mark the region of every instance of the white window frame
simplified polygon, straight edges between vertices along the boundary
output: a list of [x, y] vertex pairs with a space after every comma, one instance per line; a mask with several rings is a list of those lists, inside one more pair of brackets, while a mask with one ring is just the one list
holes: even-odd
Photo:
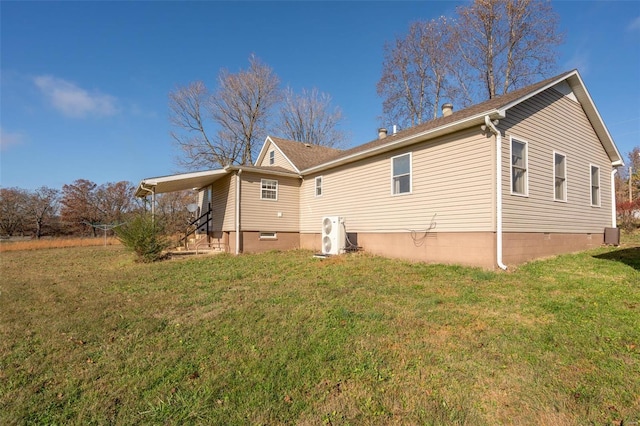
[[[402, 154], [391, 157], [390, 161], [391, 177], [391, 196], [400, 196], [405, 195], [412, 194], [412, 152]], [[409, 173], [394, 175], [394, 160], [397, 158], [403, 157], [405, 156], [409, 156]], [[409, 190], [406, 192], [395, 192], [395, 182], [397, 177], [407, 176], [408, 174], [409, 180]]]
[[[278, 199], [278, 180], [270, 179], [261, 179], [260, 194], [260, 199], [262, 200], [273, 201], [277, 201]], [[265, 191], [273, 191], [275, 196], [275, 198], [265, 197]], [[275, 188], [270, 188], [265, 186], [268, 185], [272, 184], [274, 183]]]
[[259, 237], [260, 240], [277, 240], [277, 232], [260, 232]]
[[[510, 139], [510, 154], [509, 158], [510, 170], [510, 191], [511, 195], [526, 197], [530, 196], [529, 195], [529, 187], [528, 180], [529, 182], [528, 149], [529, 143], [524, 140], [517, 137], [511, 136]], [[514, 192], [514, 177], [513, 173], [514, 169], [513, 160], [513, 148], [514, 142], [524, 145], [524, 193]]]
[[[557, 151], [553, 151], [553, 195], [555, 201], [566, 202], [568, 197], [568, 192], [567, 169], [567, 156], [562, 153]], [[556, 163], [556, 156], [562, 156], [564, 159], [564, 176], [562, 176], [563, 180], [563, 198], [558, 198], [556, 190], [556, 180], [557, 176]]]
[[274, 165], [275, 163], [275, 150], [271, 150], [270, 152], [269, 150], [269, 165]]
[[315, 197], [317, 198], [322, 197], [323, 193], [323, 176], [318, 176], [314, 179], [315, 185], [314, 184]]
[[[601, 200], [602, 196], [601, 191], [601, 177], [600, 166], [593, 164], [589, 164], [589, 183], [590, 181], [589, 191], [590, 203], [592, 207], [601, 207]], [[597, 188], [597, 203], [594, 203], [593, 196], [594, 183], [593, 180], [593, 171], [594, 167], [598, 172], [598, 180], [596, 188]]]

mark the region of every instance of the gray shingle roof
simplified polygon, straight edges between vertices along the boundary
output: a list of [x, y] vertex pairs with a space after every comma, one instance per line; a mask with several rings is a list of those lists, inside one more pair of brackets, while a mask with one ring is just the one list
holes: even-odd
[[577, 94], [588, 116], [613, 161], [621, 158], [581, 80], [576, 70], [566, 72], [514, 91], [454, 112], [449, 116], [437, 118], [388, 136], [382, 139], [376, 139], [346, 150], [340, 150], [312, 145], [306, 145], [302, 143], [278, 138], [271, 138], [283, 151], [301, 172], [311, 169], [329, 167], [333, 164], [348, 162], [353, 158], [367, 156], [369, 151], [373, 155], [380, 150], [397, 142], [406, 140], [424, 133], [434, 134], [438, 132], [448, 132], [452, 126], [461, 126], [468, 120], [475, 121], [477, 117], [505, 110], [557, 82], [567, 79], [578, 81]]
[[377, 139], [341, 152], [339, 156], [332, 158], [332, 160], [338, 158], [345, 157], [385, 145], [404, 138], [430, 130], [436, 129], [461, 120], [504, 107], [519, 99], [537, 91], [550, 83], [563, 77], [573, 72], [569, 71], [559, 75], [491, 99], [458, 111], [453, 112], [450, 116], [440, 117], [402, 131], [400, 131], [383, 139]]
[[307, 144], [300, 142], [274, 137], [269, 137], [299, 170], [303, 170], [310, 167], [320, 164], [334, 158], [339, 155], [342, 151], [332, 148], [316, 145]]

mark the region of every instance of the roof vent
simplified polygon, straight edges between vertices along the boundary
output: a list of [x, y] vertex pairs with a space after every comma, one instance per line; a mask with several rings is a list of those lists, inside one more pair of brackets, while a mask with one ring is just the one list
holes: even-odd
[[304, 147], [310, 148], [311, 146], [311, 144], [307, 143], [303, 144], [306, 146]]
[[453, 105], [450, 103], [446, 103], [442, 105], [442, 116], [445, 117], [452, 115], [453, 111]]
[[379, 139], [383, 139], [387, 137], [387, 129], [385, 128], [379, 128], [378, 131], [378, 135]]

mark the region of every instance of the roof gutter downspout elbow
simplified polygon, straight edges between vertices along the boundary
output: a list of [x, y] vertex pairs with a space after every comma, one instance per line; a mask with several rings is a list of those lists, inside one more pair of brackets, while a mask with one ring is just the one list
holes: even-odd
[[500, 131], [496, 127], [488, 115], [485, 115], [485, 122], [486, 128], [490, 130], [496, 137], [496, 262], [499, 268], [503, 270], [507, 270], [507, 266], [503, 263], [503, 230], [502, 197], [502, 139]]

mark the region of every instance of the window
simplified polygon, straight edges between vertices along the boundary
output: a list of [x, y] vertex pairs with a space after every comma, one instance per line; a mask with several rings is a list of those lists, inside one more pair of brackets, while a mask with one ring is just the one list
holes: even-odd
[[511, 190], [512, 194], [522, 195], [526, 196], [528, 191], [527, 156], [527, 143], [511, 139]]
[[558, 153], [554, 153], [554, 195], [554, 199], [558, 201], [567, 201], [567, 193], [566, 170], [566, 156]]
[[260, 240], [272, 240], [277, 239], [277, 233], [275, 232], [260, 232], [259, 237]]
[[391, 158], [392, 164], [392, 194], [395, 195], [411, 193], [411, 153], [401, 155]]
[[315, 178], [315, 196], [318, 197], [322, 196], [322, 176], [319, 176]]
[[600, 206], [600, 178], [599, 167], [592, 165], [590, 166], [591, 184], [591, 206]]
[[277, 200], [278, 181], [276, 180], [265, 179], [261, 179], [261, 199], [266, 200]]
[[275, 163], [275, 151], [273, 150], [269, 152], [269, 165], [274, 165]]

